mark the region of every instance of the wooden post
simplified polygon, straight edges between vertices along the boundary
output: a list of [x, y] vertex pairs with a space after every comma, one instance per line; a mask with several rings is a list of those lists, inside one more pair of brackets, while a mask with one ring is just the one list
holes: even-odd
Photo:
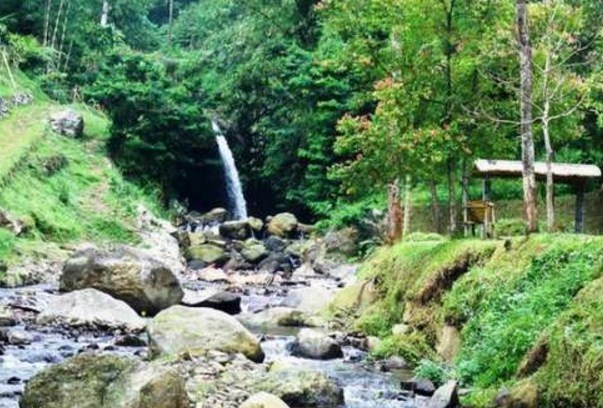
[[585, 195], [585, 191], [586, 185], [585, 181], [578, 181], [574, 186], [576, 193], [575, 216], [575, 233], [580, 234], [584, 232], [584, 217]]
[[462, 179], [462, 196], [463, 216], [464, 236], [467, 237], [468, 235], [468, 186], [469, 182], [467, 174], [466, 163], [467, 162], [463, 162]]

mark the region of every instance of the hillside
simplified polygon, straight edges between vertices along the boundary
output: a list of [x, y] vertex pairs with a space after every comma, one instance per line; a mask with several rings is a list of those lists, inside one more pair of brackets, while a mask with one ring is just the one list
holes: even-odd
[[[138, 240], [136, 233], [137, 206], [140, 202], [157, 211], [160, 207], [152, 195], [124, 179], [119, 171], [107, 157], [105, 145], [108, 134], [109, 122], [102, 114], [84, 105], [64, 106], [52, 102], [23, 74], [17, 72], [18, 88], [2, 87], [2, 96], [9, 101], [13, 95], [26, 93], [34, 96], [33, 102], [24, 106], [13, 107], [9, 115], [0, 121], [0, 210], [13, 221], [22, 226], [23, 231], [18, 236], [6, 229], [0, 229], [0, 260], [3, 264], [16, 265], [32, 259], [51, 261], [55, 258], [61, 259], [61, 246], [77, 244], [85, 241], [98, 243], [131, 242]], [[76, 140], [56, 134], [49, 129], [48, 121], [49, 115], [70, 108], [83, 115], [85, 123], [85, 137]], [[21, 278], [11, 275], [9, 284], [17, 284]]]
[[509, 400], [517, 399], [528, 405], [500, 405], [498, 406], [579, 407], [602, 407], [600, 371], [603, 356], [600, 332], [603, 313], [599, 296], [603, 271], [603, 238], [588, 236], [561, 235], [538, 235], [500, 241], [443, 240], [402, 243], [390, 248], [382, 248], [366, 263], [361, 272], [364, 284], [344, 290], [331, 309], [336, 316], [347, 318], [348, 328], [382, 338], [372, 354], [381, 358], [399, 354], [418, 368], [416, 372], [440, 382], [447, 378], [457, 379], [470, 390], [465, 399], [466, 406], [489, 407], [501, 388], [511, 389]]

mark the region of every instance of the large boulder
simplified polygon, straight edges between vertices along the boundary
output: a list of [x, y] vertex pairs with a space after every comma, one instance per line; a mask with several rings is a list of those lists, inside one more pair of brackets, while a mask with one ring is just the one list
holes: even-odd
[[110, 355], [98, 355], [85, 353], [48, 368], [34, 376], [27, 384], [20, 404], [21, 408], [161, 408], [188, 408], [189, 404], [183, 379], [175, 369], [155, 364], [146, 364], [130, 358]]
[[273, 394], [292, 407], [323, 408], [335, 408], [343, 405], [344, 399], [343, 390], [332, 380], [322, 373], [315, 371], [307, 370], [294, 366], [289, 363], [280, 362], [276, 362], [267, 374], [257, 376], [255, 383], [250, 387], [253, 392], [265, 392]]
[[242, 315], [238, 318], [248, 326], [255, 328], [291, 327], [300, 327], [305, 326], [308, 319], [307, 315], [301, 311], [290, 308], [280, 307], [275, 307], [264, 310], [257, 313]]
[[333, 299], [335, 295], [333, 291], [319, 285], [313, 285], [313, 286], [296, 289], [291, 290], [282, 302], [280, 306], [294, 308], [307, 313], [318, 313], [326, 310]]
[[242, 249], [241, 254], [245, 260], [252, 263], [256, 263], [267, 257], [269, 253], [266, 247], [259, 241], [255, 239], [248, 239], [244, 244]]
[[107, 329], [124, 329], [128, 331], [140, 331], [144, 329], [145, 323], [132, 308], [122, 301], [113, 298], [107, 294], [94, 289], [85, 289], [72, 292], [53, 298], [42, 313], [38, 315], [37, 322], [41, 324], [64, 324], [72, 326], [84, 326]]
[[49, 121], [50, 126], [53, 131], [61, 135], [74, 138], [79, 138], [83, 136], [84, 130], [84, 120], [83, 116], [74, 110], [69, 109], [54, 114], [50, 116]]
[[277, 397], [271, 394], [263, 392], [261, 392], [252, 396], [243, 403], [239, 408], [288, 408], [290, 407]]
[[149, 335], [151, 351], [156, 355], [172, 355], [185, 352], [191, 355], [203, 355], [210, 351], [215, 350], [232, 354], [241, 353], [254, 362], [262, 362], [264, 358], [264, 353], [257, 338], [234, 318], [225, 313], [210, 308], [190, 308], [182, 306], [175, 306], [160, 313], [148, 324], [147, 329]]
[[60, 280], [60, 291], [66, 292], [88, 288], [92, 288], [105, 292], [117, 299], [123, 300], [139, 313], [153, 315], [164, 309], [181, 302], [184, 294], [179, 282], [170, 269], [158, 261], [132, 248], [123, 247], [113, 252], [109, 252], [91, 248], [79, 251], [75, 254], [65, 263]]
[[281, 237], [286, 237], [291, 235], [297, 231], [298, 221], [294, 214], [288, 213], [282, 213], [278, 214], [270, 219], [267, 226], [267, 230], [269, 234]]
[[6, 212], [0, 209], [0, 228], [5, 229], [11, 232], [16, 235], [22, 234], [26, 230], [24, 223], [19, 220], [13, 218]]
[[343, 353], [339, 344], [331, 337], [322, 331], [311, 329], [302, 329], [298, 334], [295, 344], [293, 346], [293, 350], [294, 354], [311, 359], [318, 359], [323, 360], [341, 358], [343, 357]]
[[456, 381], [449, 381], [436, 390], [434, 394], [429, 401], [427, 405], [428, 408], [456, 408], [460, 407], [458, 392], [458, 385]]
[[223, 248], [219, 246], [211, 244], [204, 244], [200, 245], [193, 245], [187, 249], [187, 259], [191, 262], [196, 261], [201, 262], [206, 265], [216, 264], [220, 265], [224, 263], [228, 260], [228, 256]]
[[292, 272], [293, 267], [291, 262], [289, 258], [286, 254], [282, 253], [272, 253], [258, 264], [258, 270], [265, 273], [275, 273], [280, 271], [285, 272]]
[[227, 210], [223, 208], [215, 208], [201, 216], [200, 219], [201, 223], [205, 225], [214, 225], [222, 223], [226, 221], [229, 215]]
[[250, 226], [246, 220], [241, 220], [237, 221], [229, 221], [224, 223], [220, 225], [219, 230], [221, 236], [228, 239], [241, 240], [247, 239], [250, 235]]
[[202, 308], [211, 308], [233, 315], [241, 313], [241, 298], [239, 295], [229, 292], [211, 289], [194, 295], [189, 292], [186, 293], [182, 303], [184, 306]]
[[253, 232], [257, 232], [255, 233], [261, 232], [264, 227], [264, 222], [260, 219], [253, 217], [249, 217], [247, 220], [248, 223]]

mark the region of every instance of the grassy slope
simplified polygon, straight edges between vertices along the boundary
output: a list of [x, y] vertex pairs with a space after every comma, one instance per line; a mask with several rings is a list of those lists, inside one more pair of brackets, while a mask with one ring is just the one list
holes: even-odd
[[150, 194], [124, 180], [119, 172], [106, 157], [105, 146], [109, 124], [105, 117], [83, 105], [71, 106], [84, 115], [86, 127], [84, 140], [74, 140], [56, 135], [47, 129], [46, 120], [50, 112], [66, 108], [54, 105], [37, 90], [34, 84], [18, 74], [21, 86], [36, 95], [35, 104], [13, 110], [10, 117], [0, 122], [0, 207], [26, 224], [28, 229], [24, 236], [18, 238], [0, 229], [0, 260], [10, 264], [18, 261], [24, 257], [46, 257], [54, 253], [58, 245], [82, 241], [103, 242], [132, 242], [136, 240], [135, 229], [136, 205], [141, 202], [154, 209], [158, 209], [157, 200]]
[[[508, 242], [481, 242], [471, 240], [405, 243], [378, 251], [364, 266], [362, 275], [374, 282], [379, 294], [378, 299], [370, 306], [361, 311], [352, 324], [359, 330], [384, 338], [384, 343], [375, 351], [378, 357], [399, 353], [412, 362], [417, 362], [421, 355], [436, 359], [434, 350], [444, 325], [454, 325], [461, 330], [461, 348], [449, 373], [475, 390], [465, 401], [474, 406], [489, 406], [493, 397], [502, 386], [514, 387], [528, 383], [538, 389], [539, 406], [603, 407], [602, 391], [603, 376], [603, 300], [599, 297], [603, 286], [603, 237], [561, 235], [536, 235], [527, 240], [521, 237]], [[391, 325], [402, 322], [413, 328], [410, 333], [395, 337], [390, 334]]]

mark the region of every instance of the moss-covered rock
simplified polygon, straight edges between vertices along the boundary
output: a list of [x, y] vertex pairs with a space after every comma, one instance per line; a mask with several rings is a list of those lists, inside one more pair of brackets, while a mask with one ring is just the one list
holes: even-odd
[[267, 374], [258, 377], [255, 382], [251, 387], [255, 392], [268, 392], [278, 397], [292, 407], [307, 408], [332, 408], [339, 407], [343, 402], [343, 390], [333, 381], [323, 374], [318, 372], [306, 370], [295, 367], [288, 363], [280, 362], [276, 362]]
[[135, 408], [189, 408], [183, 380], [175, 370], [158, 365], [147, 365], [131, 358], [107, 355], [83, 354], [42, 371], [29, 381], [20, 404], [21, 408]]
[[216, 264], [222, 264], [228, 260], [225, 250], [219, 246], [210, 244], [203, 244], [199, 245], [192, 245], [187, 249], [186, 256], [189, 261], [198, 261], [203, 263], [207, 265]]
[[255, 239], [248, 239], [243, 245], [241, 252], [241, 254], [246, 261], [253, 263], [257, 263], [268, 256], [269, 253], [266, 247], [259, 241]]
[[270, 219], [267, 226], [267, 230], [269, 234], [281, 237], [285, 237], [289, 236], [296, 231], [298, 226], [298, 221], [294, 214], [288, 213], [282, 213], [278, 214]]
[[198, 355], [203, 355], [212, 350], [235, 354], [241, 353], [251, 360], [257, 362], [263, 361], [264, 355], [258, 339], [233, 317], [217, 310], [206, 308], [190, 308], [182, 306], [175, 306], [160, 313], [148, 324], [147, 329], [149, 335], [151, 351], [156, 355], [176, 355], [182, 353], [186, 353], [193, 356]]
[[260, 392], [252, 396], [242, 404], [240, 408], [290, 408], [282, 400], [275, 396], [264, 392]]

